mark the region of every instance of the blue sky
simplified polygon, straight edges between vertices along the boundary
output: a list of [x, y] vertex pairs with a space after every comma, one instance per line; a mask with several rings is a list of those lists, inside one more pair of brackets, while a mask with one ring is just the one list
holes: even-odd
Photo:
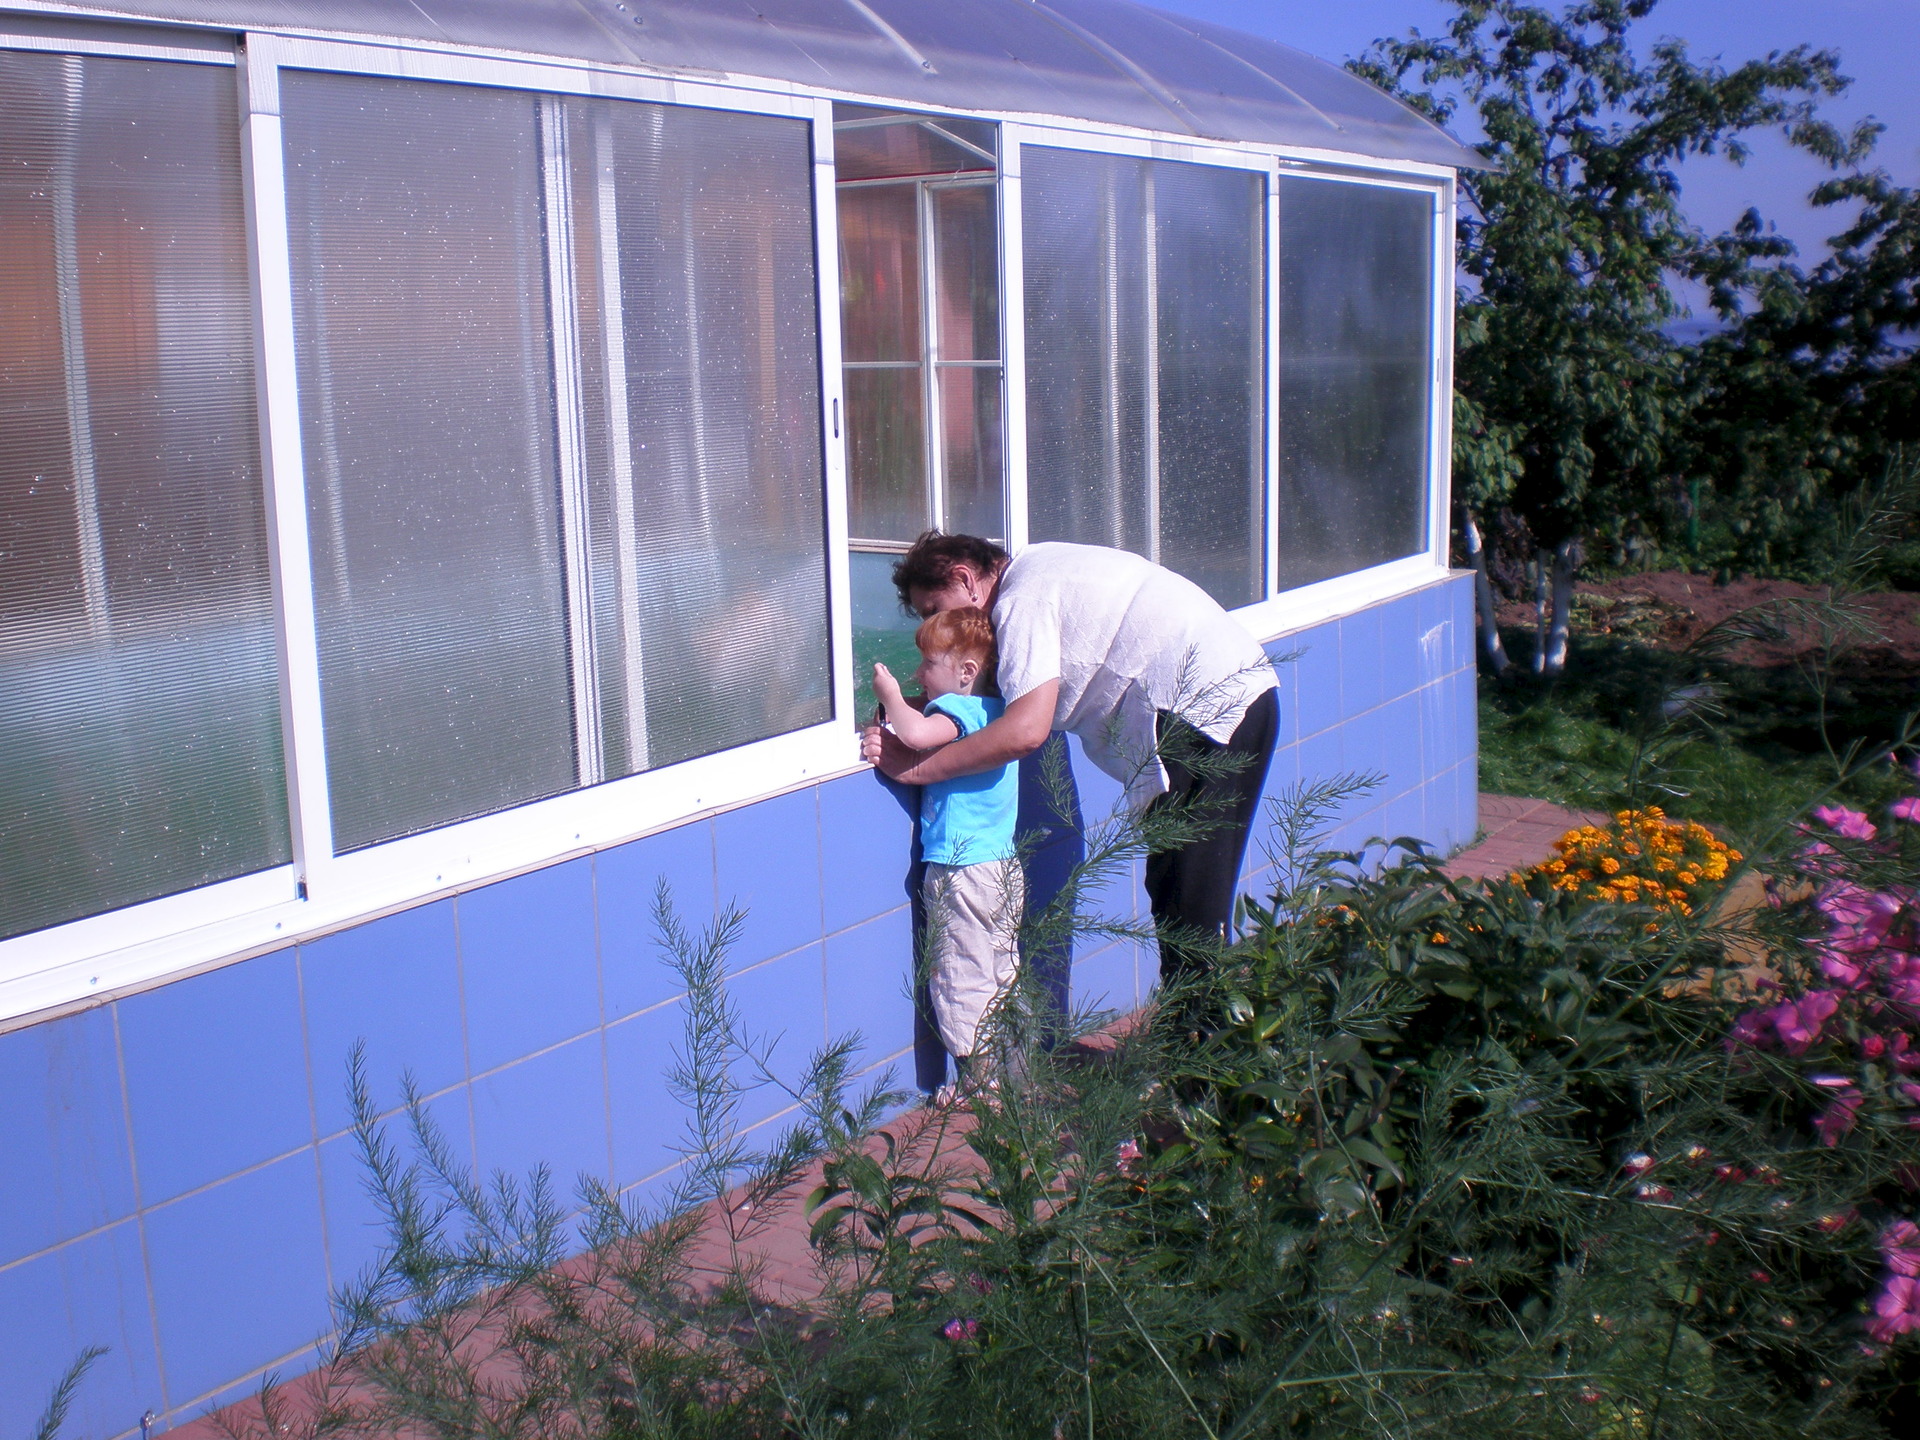
[[[1717, 57], [1729, 67], [1801, 43], [1837, 51], [1854, 86], [1824, 109], [1830, 119], [1845, 125], [1871, 114], [1888, 126], [1873, 161], [1906, 186], [1920, 186], [1920, 0], [1664, 0], [1639, 27], [1650, 39], [1669, 34], [1685, 40], [1696, 57]], [[1361, 52], [1376, 38], [1418, 29], [1431, 35], [1442, 32], [1452, 7], [1434, 0], [1147, 0], [1159, 7], [1262, 34], [1338, 63]], [[1821, 166], [1772, 137], [1754, 139], [1752, 156], [1743, 168], [1716, 157], [1693, 162], [1683, 172], [1684, 202], [1695, 223], [1716, 230], [1731, 224], [1748, 206], [1756, 206], [1811, 259], [1824, 252], [1824, 237], [1843, 227], [1832, 213], [1806, 207], [1803, 196], [1826, 173]], [[1561, 0], [1542, 0], [1557, 9]]]

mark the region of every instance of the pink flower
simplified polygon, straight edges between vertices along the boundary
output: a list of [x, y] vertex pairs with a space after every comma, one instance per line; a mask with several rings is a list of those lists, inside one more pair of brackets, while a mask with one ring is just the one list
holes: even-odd
[[1635, 1188], [1636, 1197], [1647, 1202], [1663, 1203], [1673, 1200], [1673, 1191], [1667, 1187], [1655, 1184], [1643, 1184]]
[[1877, 833], [1876, 828], [1863, 813], [1840, 806], [1820, 806], [1812, 811], [1814, 818], [1842, 837], [1863, 840], [1872, 840]]
[[1911, 1277], [1920, 1276], [1920, 1227], [1907, 1220], [1898, 1220], [1886, 1227], [1877, 1243], [1887, 1266], [1894, 1274]]
[[1890, 1000], [1910, 1012], [1920, 1013], [1920, 957], [1896, 953], [1889, 957], [1883, 965], [1883, 989]]
[[1912, 1036], [1906, 1032], [1895, 1032], [1888, 1042], [1887, 1058], [1895, 1069], [1903, 1073], [1910, 1073], [1920, 1069], [1920, 1051], [1915, 1051], [1912, 1047]]
[[1730, 1163], [1726, 1163], [1715, 1167], [1713, 1173], [1715, 1178], [1725, 1183], [1742, 1183], [1748, 1178], [1746, 1172], [1739, 1166]]
[[1815, 1123], [1815, 1128], [1825, 1145], [1832, 1147], [1837, 1145], [1841, 1137], [1851, 1131], [1857, 1122], [1857, 1112], [1863, 1102], [1863, 1097], [1856, 1093], [1838, 1097], [1822, 1111]]
[[1885, 930], [1887, 924], [1900, 907], [1899, 899], [1882, 892], [1871, 891], [1850, 881], [1835, 881], [1822, 886], [1815, 898], [1815, 908], [1827, 917], [1834, 930], [1832, 943], [1854, 950], [1871, 945]]
[[1796, 1002], [1790, 1001], [1765, 1011], [1765, 1016], [1779, 1036], [1785, 1050], [1791, 1055], [1803, 1054], [1819, 1040], [1825, 1024], [1838, 1009], [1839, 997], [1834, 991], [1812, 991]]
[[1749, 1011], [1737, 1017], [1725, 1043], [1729, 1050], [1742, 1046], [1763, 1047], [1769, 1043], [1768, 1011]]
[[1623, 1163], [1622, 1168], [1628, 1176], [1636, 1176], [1644, 1174], [1654, 1168], [1656, 1162], [1649, 1156], [1643, 1153], [1637, 1153], [1629, 1156]]
[[1920, 796], [1911, 796], [1893, 802], [1889, 809], [1892, 818], [1910, 823], [1920, 824]]
[[1824, 1234], [1836, 1234], [1847, 1228], [1857, 1216], [1857, 1212], [1851, 1207], [1843, 1206], [1820, 1217], [1816, 1226]]
[[1893, 1275], [1888, 1278], [1873, 1303], [1873, 1316], [1866, 1327], [1872, 1339], [1885, 1343], [1901, 1335], [1920, 1328], [1920, 1282], [1908, 1275]]
[[990, 1283], [976, 1272], [967, 1277], [967, 1283], [976, 1293], [984, 1295], [990, 1293], [992, 1288]]
[[1865, 969], [1862, 963], [1849, 957], [1838, 949], [1820, 945], [1820, 970], [1824, 976], [1846, 990], [1856, 990], [1868, 983]]
[[1860, 1047], [1864, 1057], [1868, 1059], [1876, 1059], [1885, 1054], [1887, 1047], [1886, 1037], [1876, 1034], [1872, 1034], [1862, 1038]]
[[1116, 1153], [1117, 1168], [1120, 1174], [1130, 1177], [1137, 1175], [1141, 1167], [1142, 1151], [1134, 1139], [1130, 1138], [1118, 1146]]
[[976, 1319], [956, 1317], [947, 1321], [941, 1328], [940, 1333], [942, 1337], [951, 1342], [971, 1341], [976, 1339], [979, 1331], [979, 1323]]

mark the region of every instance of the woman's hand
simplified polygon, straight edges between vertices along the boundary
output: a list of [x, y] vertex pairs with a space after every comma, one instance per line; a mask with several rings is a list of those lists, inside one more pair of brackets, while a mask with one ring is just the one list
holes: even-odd
[[862, 759], [874, 765], [891, 778], [898, 778], [899, 774], [922, 758], [922, 753], [907, 746], [894, 734], [878, 725], [866, 727], [862, 734]]

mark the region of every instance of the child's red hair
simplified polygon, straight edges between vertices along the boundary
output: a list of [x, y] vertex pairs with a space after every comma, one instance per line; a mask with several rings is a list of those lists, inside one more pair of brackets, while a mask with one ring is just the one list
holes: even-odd
[[941, 654], [977, 661], [983, 680], [979, 688], [986, 693], [996, 693], [997, 648], [991, 620], [987, 612], [979, 607], [960, 607], [939, 612], [923, 621], [915, 633], [915, 643], [923, 655]]

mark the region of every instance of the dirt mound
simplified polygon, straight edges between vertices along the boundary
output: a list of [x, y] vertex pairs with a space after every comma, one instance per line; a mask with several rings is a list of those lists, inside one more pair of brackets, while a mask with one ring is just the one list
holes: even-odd
[[[1576, 585], [1573, 622], [1577, 633], [1635, 639], [1664, 649], [1681, 650], [1714, 626], [1743, 611], [1773, 601], [1825, 599], [1825, 590], [1785, 580], [1742, 579], [1718, 585], [1711, 576], [1674, 570], [1645, 573]], [[1880, 680], [1920, 676], [1920, 593], [1890, 592], [1855, 597], [1858, 616], [1878, 628], [1879, 637], [1856, 642], [1845, 669], [1875, 674]], [[1737, 663], [1768, 669], [1790, 663], [1819, 643], [1816, 636], [1804, 629], [1783, 643], [1743, 642], [1726, 656]], [[1497, 612], [1502, 627], [1531, 628], [1535, 619], [1531, 602], [1503, 602]]]

